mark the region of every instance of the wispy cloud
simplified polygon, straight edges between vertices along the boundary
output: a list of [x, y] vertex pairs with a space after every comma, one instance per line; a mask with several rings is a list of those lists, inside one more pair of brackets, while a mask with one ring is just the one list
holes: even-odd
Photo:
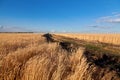
[[120, 17], [120, 13], [113, 16]]
[[87, 27], [98, 28], [107, 29], [112, 27], [110, 26], [101, 26], [95, 25], [91, 25]]
[[0, 27], [0, 29], [3, 29], [4, 28], [1, 24]]
[[[95, 21], [94, 25], [92, 25], [86, 26], [93, 29], [101, 30], [105, 30], [112, 29], [115, 27], [113, 26], [118, 26], [120, 22], [120, 13], [116, 12], [113, 12], [115, 13], [111, 13], [113, 14], [109, 16], [108, 14], [108, 16], [104, 16], [100, 17], [97, 19], [96, 18], [96, 23]], [[112, 23], [112, 24], [111, 25], [111, 23]]]
[[112, 23], [120, 23], [120, 13], [115, 14], [115, 12], [112, 16], [107, 16], [101, 17], [95, 21], [98, 22], [101, 23], [99, 22]]
[[29, 32], [31, 30], [24, 29], [20, 27], [12, 27], [8, 26], [10, 27], [6, 26], [0, 26], [0, 32]]

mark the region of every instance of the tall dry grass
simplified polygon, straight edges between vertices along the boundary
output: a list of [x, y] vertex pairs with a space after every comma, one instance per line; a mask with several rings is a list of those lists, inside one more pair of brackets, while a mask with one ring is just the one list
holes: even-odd
[[97, 41], [105, 43], [109, 43], [117, 45], [120, 45], [120, 34], [74, 34], [76, 33], [72, 34], [66, 34], [68, 33], [64, 34], [56, 34], [58, 35], [67, 36], [65, 37], [75, 38], [88, 41]]
[[0, 60], [2, 58], [9, 53], [12, 52], [16, 51], [17, 49], [21, 49], [27, 47], [27, 46], [31, 46], [35, 44], [42, 44], [40, 43], [44, 42], [43, 36], [42, 38], [41, 35], [35, 34], [9, 34], [1, 33], [0, 36]]
[[[114, 77], [113, 73], [115, 74], [115, 72], [108, 72], [108, 75], [107, 73], [103, 75], [104, 71], [107, 71], [104, 69], [99, 68], [101, 67], [96, 67], [95, 65], [91, 65], [90, 67], [90, 63], [87, 60], [86, 56], [83, 54], [85, 49], [82, 47], [80, 48], [75, 52], [70, 53], [64, 50], [56, 43], [46, 43], [45, 38], [42, 37], [41, 34], [0, 34], [0, 80], [110, 80]], [[101, 71], [99, 74], [99, 70]]]
[[2, 43], [0, 46], [0, 57], [1, 55], [0, 64], [0, 80], [92, 80], [91, 77], [90, 73], [92, 73], [87, 69], [89, 68], [89, 64], [87, 62], [86, 58], [83, 54], [84, 50], [84, 48], [80, 48], [76, 53], [71, 53], [71, 54], [61, 49], [61, 48], [58, 44], [54, 43], [49, 43], [51, 44], [45, 43], [45, 42], [44, 38], [40, 35], [34, 34], [0, 34], [0, 38], [2, 38], [0, 41]]

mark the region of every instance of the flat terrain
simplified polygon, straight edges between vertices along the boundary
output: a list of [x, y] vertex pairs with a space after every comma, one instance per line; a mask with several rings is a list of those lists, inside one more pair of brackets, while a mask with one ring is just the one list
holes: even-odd
[[120, 45], [120, 34], [84, 34], [80, 33], [82, 34], [76, 34], [78, 33], [74, 34], [67, 33], [65, 34], [57, 34], [59, 35], [67, 37], [74, 38], [82, 40], [84, 40], [94, 42], [92, 41], [96, 42], [94, 41], [100, 42], [107, 43], [111, 44]]
[[0, 33], [0, 80], [120, 80], [120, 34], [44, 34], [24, 33]]

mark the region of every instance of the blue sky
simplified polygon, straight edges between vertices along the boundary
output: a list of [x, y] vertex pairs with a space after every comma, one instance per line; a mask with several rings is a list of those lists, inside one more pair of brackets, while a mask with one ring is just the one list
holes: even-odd
[[0, 0], [0, 31], [31, 31], [54, 32], [120, 32], [120, 0]]

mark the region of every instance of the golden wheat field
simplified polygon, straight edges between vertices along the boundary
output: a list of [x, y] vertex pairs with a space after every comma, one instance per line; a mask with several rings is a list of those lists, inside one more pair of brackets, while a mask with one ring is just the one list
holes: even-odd
[[[84, 47], [79, 47], [79, 49], [75, 52], [70, 53], [62, 49], [58, 44], [59, 43], [47, 43], [45, 39], [42, 35], [43, 34], [31, 34], [23, 33], [25, 34], [8, 33], [10, 34], [1, 33], [0, 36], [0, 80], [113, 80], [119, 80], [120, 78], [116, 77], [116, 73], [114, 70], [110, 71], [103, 68], [97, 67], [93, 64], [94, 65], [90, 65], [90, 63], [88, 63], [87, 59], [83, 53], [84, 53], [85, 49]], [[120, 35], [88, 35], [90, 34], [83, 35], [85, 34], [79, 35], [75, 35], [71, 34], [70, 37], [76, 37], [80, 39], [96, 40], [100, 40], [106, 42], [114, 43], [116, 44], [120, 44], [119, 39], [120, 41]], [[69, 36], [70, 35], [63, 35], [65, 36]]]
[[72, 34], [67, 33], [69, 34], [58, 34], [56, 35], [60, 35], [68, 37], [75, 38], [88, 41], [97, 41], [105, 43], [109, 43], [117, 45], [120, 45], [120, 34], [81, 34], [83, 33], [79, 34], [75, 33], [77, 34], [73, 33], [75, 34], [72, 33]]

